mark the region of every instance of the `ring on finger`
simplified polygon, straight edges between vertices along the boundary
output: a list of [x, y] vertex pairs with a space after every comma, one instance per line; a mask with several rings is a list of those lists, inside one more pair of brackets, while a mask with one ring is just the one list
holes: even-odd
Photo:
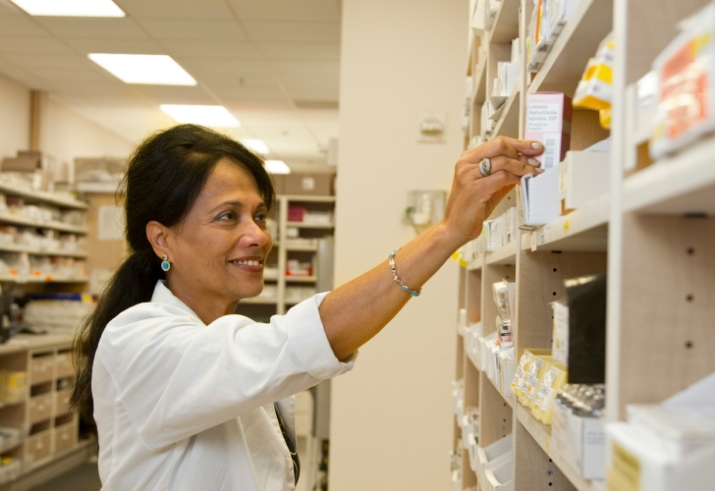
[[491, 173], [491, 160], [488, 158], [483, 158], [479, 165], [479, 170], [483, 177], [488, 177]]

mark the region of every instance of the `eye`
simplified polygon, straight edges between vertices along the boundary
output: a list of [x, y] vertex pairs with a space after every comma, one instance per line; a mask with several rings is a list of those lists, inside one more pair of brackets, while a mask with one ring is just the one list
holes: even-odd
[[218, 215], [216, 219], [219, 221], [225, 221], [234, 220], [238, 217], [234, 211], [227, 211]]
[[263, 212], [256, 214], [254, 218], [256, 222], [263, 222], [265, 223], [267, 219], [267, 214]]

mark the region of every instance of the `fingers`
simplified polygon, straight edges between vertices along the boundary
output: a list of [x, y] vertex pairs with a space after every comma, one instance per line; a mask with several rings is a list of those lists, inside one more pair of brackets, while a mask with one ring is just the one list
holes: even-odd
[[466, 152], [462, 155], [462, 159], [475, 163], [479, 162], [484, 158], [493, 158], [502, 155], [518, 160], [521, 154], [528, 156], [535, 156], [541, 154], [544, 149], [542, 144], [535, 141], [521, 140], [505, 137], [497, 137], [480, 146]]
[[530, 157], [522, 156], [517, 160], [503, 156], [499, 156], [491, 159], [491, 173], [493, 174], [499, 171], [507, 171], [519, 177], [530, 174], [535, 176], [544, 172], [544, 170], [538, 167], [540, 163], [537, 160]]
[[475, 185], [479, 186], [485, 198], [489, 199], [493, 195], [498, 192], [504, 187], [516, 184], [520, 181], [520, 177], [507, 171], [502, 170], [492, 174], [488, 177], [478, 180]]

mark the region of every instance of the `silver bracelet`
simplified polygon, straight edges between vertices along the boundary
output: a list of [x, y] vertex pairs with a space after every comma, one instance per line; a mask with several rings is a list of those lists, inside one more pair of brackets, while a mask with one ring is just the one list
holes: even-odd
[[410, 296], [415, 297], [419, 296], [421, 292], [421, 289], [417, 290], [411, 290], [408, 286], [404, 284], [397, 274], [396, 269], [394, 258], [396, 254], [399, 249], [394, 249], [389, 255], [389, 263], [391, 271], [393, 275], [394, 281], [400, 286], [402, 290], [409, 294]]

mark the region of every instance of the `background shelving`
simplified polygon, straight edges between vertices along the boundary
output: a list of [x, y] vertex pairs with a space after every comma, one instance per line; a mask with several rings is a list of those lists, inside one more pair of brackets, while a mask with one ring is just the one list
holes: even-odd
[[[601, 40], [612, 30], [615, 35], [613, 138], [610, 156], [611, 192], [537, 230], [520, 232], [517, 241], [477, 256], [461, 271], [459, 307], [466, 310], [468, 325], [482, 321], [484, 334], [494, 331], [495, 306], [491, 298], [491, 284], [506, 277], [516, 281], [516, 317], [513, 327], [515, 347], [514, 360], [518, 360], [526, 348], [551, 348], [552, 327], [550, 301], [564, 294], [563, 279], [608, 271], [607, 421], [624, 420], [626, 404], [660, 402], [715, 370], [715, 332], [711, 328], [715, 307], [710, 300], [715, 292], [715, 169], [710, 162], [715, 151], [715, 138], [711, 134], [653, 163], [640, 158], [647, 139], [630, 124], [636, 107], [626, 96], [634, 91], [633, 84], [650, 69], [652, 61], [676, 34], [679, 22], [710, 2], [703, 0], [686, 0], [656, 7], [649, 1], [612, 2], [604, 0], [581, 0], [536, 75], [524, 75], [510, 97], [493, 134], [486, 135], [472, 117], [465, 142], [478, 135], [485, 137], [523, 135], [525, 97], [535, 91], [557, 91], [572, 96], [589, 58], [593, 57]], [[507, 398], [479, 368], [468, 348], [470, 333], [457, 335], [456, 379], [464, 381], [464, 406], [479, 407], [479, 447], [484, 448], [508, 434], [512, 435], [512, 490], [554, 489], [604, 491], [607, 487], [603, 481], [587, 481], [550, 449], [551, 427], [536, 420], [529, 410]], [[479, 111], [491, 89], [496, 62], [506, 60], [504, 44], [511, 40], [503, 33], [520, 33], [522, 53], [525, 47], [525, 22], [531, 17], [533, 1], [503, 2], [490, 30], [472, 42], [471, 70], [474, 80], [470, 110]], [[570, 150], [582, 150], [610, 135], [599, 127], [594, 111], [574, 110]], [[460, 490], [480, 485], [465, 450], [462, 459]], [[459, 421], [454, 426], [455, 450], [460, 439]], [[637, 171], [623, 171], [633, 161], [638, 161]], [[504, 211], [502, 206], [491, 214], [494, 218]]]

